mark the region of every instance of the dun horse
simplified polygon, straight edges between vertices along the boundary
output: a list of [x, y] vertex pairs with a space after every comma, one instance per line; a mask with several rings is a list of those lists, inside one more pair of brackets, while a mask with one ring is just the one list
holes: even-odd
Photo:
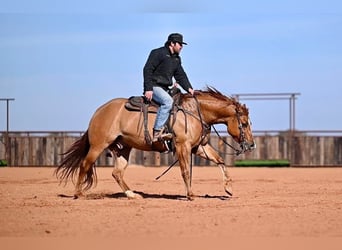
[[[82, 196], [84, 191], [92, 187], [97, 181], [95, 166], [95, 161], [104, 150], [111, 150], [113, 157], [114, 167], [112, 175], [128, 198], [136, 198], [140, 196], [129, 188], [124, 179], [124, 172], [128, 165], [129, 157], [132, 148], [145, 151], [166, 150], [162, 143], [157, 147], [148, 143], [144, 135], [144, 127], [140, 112], [126, 110], [125, 105], [128, 100], [123, 98], [118, 98], [110, 101], [97, 109], [90, 122], [88, 129], [79, 140], [70, 147], [61, 163], [57, 168], [55, 173], [58, 179], [66, 182], [70, 179], [76, 182], [75, 187], [75, 198]], [[170, 118], [173, 137], [172, 142], [186, 188], [186, 196], [190, 201], [195, 197], [191, 188], [190, 171], [191, 153], [216, 163], [222, 169], [224, 189], [228, 196], [232, 196], [232, 181], [223, 160], [207, 141], [210, 134], [210, 127], [215, 124], [225, 124], [228, 132], [236, 142], [240, 144], [240, 153], [251, 150], [255, 147], [249, 117], [249, 112], [246, 106], [233, 99], [222, 94], [214, 88], [209, 87], [203, 91], [196, 91], [194, 97], [188, 94], [180, 94], [180, 101]], [[155, 115], [151, 112], [148, 116], [148, 131], [152, 131]]]

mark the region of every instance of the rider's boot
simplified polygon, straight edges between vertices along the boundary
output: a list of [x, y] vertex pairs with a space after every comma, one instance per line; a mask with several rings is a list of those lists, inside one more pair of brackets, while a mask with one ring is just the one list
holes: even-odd
[[155, 142], [166, 140], [168, 140], [172, 139], [172, 134], [170, 133], [164, 133], [164, 129], [160, 130], [157, 130], [153, 129], [153, 137], [152, 141]]

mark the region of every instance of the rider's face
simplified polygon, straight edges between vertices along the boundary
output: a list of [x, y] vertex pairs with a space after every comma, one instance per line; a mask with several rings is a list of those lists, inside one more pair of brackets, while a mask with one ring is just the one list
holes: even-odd
[[175, 42], [174, 44], [173, 41], [171, 44], [171, 48], [173, 52], [173, 53], [180, 54], [181, 51], [183, 46], [181, 43]]

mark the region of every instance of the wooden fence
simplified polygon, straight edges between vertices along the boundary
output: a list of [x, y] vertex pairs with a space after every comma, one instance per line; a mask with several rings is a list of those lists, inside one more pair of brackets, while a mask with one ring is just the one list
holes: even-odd
[[[221, 156], [225, 159], [226, 165], [233, 166], [236, 159], [256, 159], [260, 160], [275, 159], [286, 159], [290, 161], [291, 166], [342, 166], [342, 135], [309, 135], [303, 132], [298, 133], [289, 133], [263, 134], [254, 136], [257, 147], [254, 151], [238, 156], [230, 156], [231, 149], [224, 144], [215, 134], [211, 135], [210, 144], [219, 151]], [[67, 150], [71, 144], [81, 136], [82, 132], [11, 132], [8, 134], [4, 132], [0, 132], [0, 159], [6, 159], [9, 166], [55, 166], [59, 164], [62, 158], [61, 154]], [[145, 152], [133, 149], [130, 158], [130, 164], [135, 164], [149, 166], [165, 166], [169, 165], [175, 160], [172, 154], [167, 154], [152, 152]], [[112, 166], [112, 159], [107, 157], [102, 153], [96, 164], [103, 166]], [[197, 166], [206, 166], [215, 164], [193, 155], [193, 164]], [[231, 137], [223, 135], [223, 139], [232, 143]]]

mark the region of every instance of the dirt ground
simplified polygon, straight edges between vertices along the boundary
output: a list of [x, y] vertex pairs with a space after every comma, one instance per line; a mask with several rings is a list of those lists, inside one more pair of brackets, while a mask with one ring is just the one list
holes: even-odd
[[[58, 239], [88, 239], [92, 238], [119, 239], [121, 243], [136, 249], [147, 243], [160, 249], [165, 249], [165, 242], [172, 243], [186, 241], [197, 242], [197, 247], [192, 249], [211, 249], [228, 248], [230, 241], [242, 238], [305, 239], [307, 246], [320, 246], [316, 239], [330, 239], [323, 242], [324, 249], [341, 249], [342, 229], [342, 168], [231, 168], [230, 172], [233, 179], [234, 197], [227, 199], [223, 190], [221, 171], [215, 167], [194, 167], [192, 185], [194, 193], [198, 196], [194, 201], [187, 201], [184, 197], [185, 191], [179, 168], [175, 167], [159, 180], [154, 180], [165, 168], [131, 166], [127, 169], [125, 177], [131, 188], [142, 195], [143, 199], [129, 200], [123, 196], [120, 189], [111, 176], [111, 168], [97, 168], [98, 186], [88, 191], [85, 199], [72, 199], [74, 188], [72, 182], [66, 186], [60, 185], [53, 174], [54, 168], [20, 168], [14, 167], [0, 168], [0, 243], [7, 249], [22, 248], [22, 244], [28, 244], [37, 239], [51, 247], [55, 246], [60, 250], [62, 245]], [[206, 241], [208, 245], [202, 239], [216, 239]]]

